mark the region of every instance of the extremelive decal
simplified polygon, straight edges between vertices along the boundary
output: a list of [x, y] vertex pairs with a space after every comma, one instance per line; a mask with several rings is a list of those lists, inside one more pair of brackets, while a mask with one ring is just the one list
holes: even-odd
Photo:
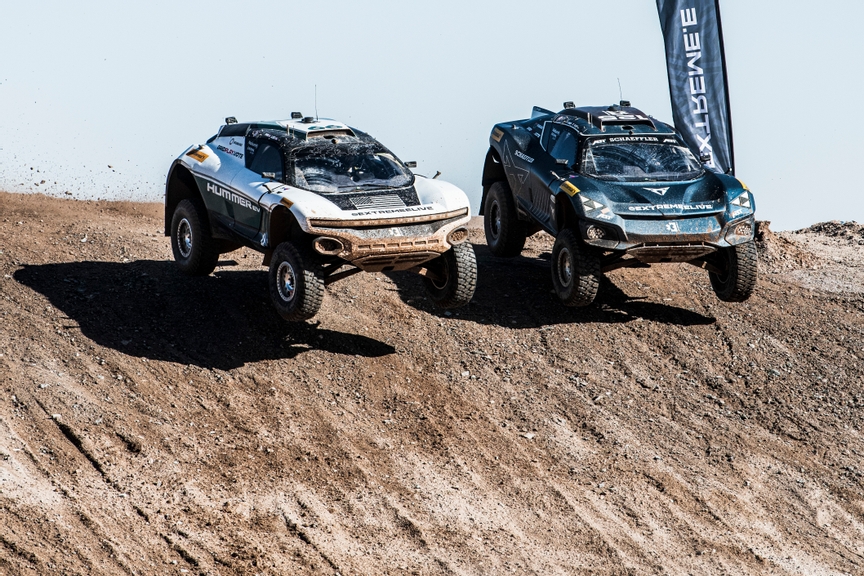
[[706, 165], [722, 173], [734, 173], [734, 159], [730, 105], [719, 6], [717, 0], [656, 0], [666, 46], [667, 65], [674, 122], [689, 146], [700, 155], [707, 158]]
[[640, 205], [632, 206], [628, 206], [628, 210], [632, 212], [650, 211], [659, 210], [710, 210], [714, 208], [714, 205], [709, 203], [697, 204], [669, 203], [662, 204]]
[[417, 206], [415, 207], [409, 207], [396, 209], [382, 210], [374, 210], [358, 212], [352, 212], [351, 217], [378, 215], [389, 215], [410, 212], [421, 212], [434, 210], [434, 206]]

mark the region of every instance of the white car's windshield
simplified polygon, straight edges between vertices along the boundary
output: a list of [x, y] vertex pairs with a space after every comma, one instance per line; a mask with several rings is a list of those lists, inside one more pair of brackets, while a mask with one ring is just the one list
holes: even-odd
[[383, 150], [368, 147], [348, 146], [335, 146], [326, 148], [316, 147], [297, 151], [294, 160], [294, 184], [301, 188], [320, 193], [336, 193], [362, 189], [396, 188], [410, 185], [413, 181], [414, 176], [402, 163], [391, 154]]
[[678, 145], [651, 143], [588, 143], [583, 150], [581, 165], [581, 173], [598, 179], [622, 182], [664, 181], [691, 180], [702, 175], [704, 170], [700, 163], [688, 148]]

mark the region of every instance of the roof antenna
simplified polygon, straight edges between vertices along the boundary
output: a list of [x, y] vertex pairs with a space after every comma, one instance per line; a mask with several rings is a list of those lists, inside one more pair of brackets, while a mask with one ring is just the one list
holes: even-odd
[[623, 98], [623, 91], [621, 83], [620, 78], [617, 78], [619, 87], [619, 95], [620, 99], [619, 103], [621, 107], [627, 107], [631, 106], [631, 103]]
[[316, 123], [319, 119], [318, 115], [317, 102], [317, 83], [315, 86], [315, 105]]

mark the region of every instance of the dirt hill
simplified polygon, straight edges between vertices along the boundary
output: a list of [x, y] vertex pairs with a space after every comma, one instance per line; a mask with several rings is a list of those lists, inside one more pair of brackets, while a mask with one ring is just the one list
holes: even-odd
[[565, 310], [554, 297], [548, 267], [551, 237], [534, 237], [522, 257], [510, 261], [492, 257], [475, 229], [480, 282], [472, 305], [450, 314], [433, 309], [413, 276], [362, 274], [330, 286], [317, 322], [297, 327], [282, 322], [270, 306], [260, 256], [250, 251], [233, 252], [211, 277], [184, 279], [173, 268], [159, 205], [76, 201], [3, 194], [0, 205], [0, 574], [279, 574], [628, 574], [864, 574], [863, 410], [864, 406], [864, 229], [854, 224], [830, 223], [792, 234], [760, 230], [761, 276], [756, 295], [744, 305], [716, 301], [705, 272], [682, 264], [611, 272], [594, 307]]

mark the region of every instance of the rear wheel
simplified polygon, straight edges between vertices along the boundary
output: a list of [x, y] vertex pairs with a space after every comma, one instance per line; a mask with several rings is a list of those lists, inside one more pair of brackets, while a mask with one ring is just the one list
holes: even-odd
[[569, 229], [564, 229], [558, 235], [553, 248], [551, 265], [553, 285], [558, 297], [565, 306], [586, 306], [593, 302], [597, 294], [601, 276], [599, 259], [590, 249], [580, 244], [576, 235]]
[[468, 304], [475, 293], [477, 273], [475, 253], [471, 244], [466, 242], [454, 246], [448, 251], [426, 265], [430, 272], [424, 279], [426, 290], [429, 297], [439, 308], [457, 308]]
[[283, 242], [277, 246], [272, 255], [268, 277], [271, 299], [279, 314], [287, 321], [301, 321], [314, 317], [319, 310], [323, 299], [324, 287], [323, 271], [318, 260], [309, 249], [302, 251], [289, 242]]
[[730, 302], [743, 302], [750, 298], [756, 287], [757, 275], [757, 250], [755, 244], [752, 240], [742, 244], [720, 250], [719, 267], [725, 271], [721, 274], [709, 272], [709, 277], [713, 291], [721, 301]]
[[524, 225], [518, 220], [516, 208], [511, 191], [506, 182], [494, 182], [488, 192], [484, 206], [484, 226], [487, 245], [494, 255], [501, 257], [513, 257], [519, 255], [524, 247], [526, 236]]
[[184, 199], [176, 207], [172, 218], [171, 229], [171, 244], [175, 261], [181, 271], [185, 274], [193, 276], [202, 276], [210, 274], [215, 268], [218, 262], [219, 252], [218, 245], [209, 232], [205, 208], [198, 200]]

